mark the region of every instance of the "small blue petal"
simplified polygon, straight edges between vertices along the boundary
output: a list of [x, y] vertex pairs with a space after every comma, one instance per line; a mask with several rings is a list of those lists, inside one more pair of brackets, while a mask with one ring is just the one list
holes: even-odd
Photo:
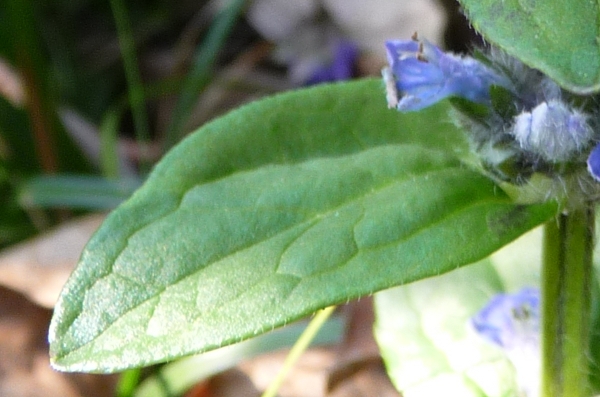
[[476, 331], [482, 336], [497, 345], [504, 348], [512, 348], [525, 340], [533, 337], [536, 338], [539, 331], [539, 290], [532, 288], [526, 288], [515, 294], [500, 294], [495, 296], [477, 315], [472, 318], [472, 323]]
[[472, 318], [472, 323], [476, 331], [483, 337], [501, 348], [506, 356], [514, 366], [517, 384], [521, 395], [528, 397], [539, 397], [540, 349], [540, 324], [539, 305], [540, 297], [539, 290], [534, 288], [525, 288], [515, 294], [501, 294], [494, 297], [477, 315]]
[[401, 111], [416, 111], [432, 105], [450, 96], [456, 96], [480, 103], [490, 103], [489, 89], [491, 85], [500, 85], [507, 88], [511, 86], [507, 79], [473, 58], [444, 53], [437, 47], [426, 41], [415, 40], [398, 40], [386, 42], [387, 55], [391, 70], [396, 82], [396, 89], [401, 95], [396, 107]]
[[592, 177], [597, 181], [600, 182], [600, 144], [597, 144], [591, 152], [587, 160], [587, 168]]

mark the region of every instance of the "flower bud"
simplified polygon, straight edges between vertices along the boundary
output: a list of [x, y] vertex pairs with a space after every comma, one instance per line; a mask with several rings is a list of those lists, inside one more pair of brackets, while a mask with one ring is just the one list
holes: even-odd
[[557, 163], [571, 160], [589, 143], [593, 136], [593, 131], [587, 121], [588, 117], [584, 114], [571, 108], [559, 100], [551, 100], [539, 104], [530, 112], [523, 112], [515, 117], [514, 124], [511, 132], [524, 150], [532, 152], [547, 161]]

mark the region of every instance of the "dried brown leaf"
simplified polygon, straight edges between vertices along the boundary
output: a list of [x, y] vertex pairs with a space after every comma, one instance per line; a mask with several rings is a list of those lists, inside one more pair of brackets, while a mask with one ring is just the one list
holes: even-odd
[[84, 246], [105, 217], [102, 213], [89, 216], [65, 223], [52, 231], [30, 240], [12, 247], [0, 253], [0, 284], [25, 294], [31, 300], [47, 308], [53, 307], [64, 284], [77, 263]]

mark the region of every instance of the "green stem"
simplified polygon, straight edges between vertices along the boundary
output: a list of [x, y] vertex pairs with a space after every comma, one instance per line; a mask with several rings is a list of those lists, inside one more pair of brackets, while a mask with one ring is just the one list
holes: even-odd
[[236, 21], [243, 11], [248, 2], [247, 0], [232, 0], [216, 17], [210, 28], [205, 38], [200, 45], [196, 54], [193, 66], [185, 80], [166, 133], [166, 149], [168, 149], [176, 144], [183, 137], [183, 130], [185, 123], [188, 119], [189, 115], [201, 92], [210, 80], [217, 57], [220, 51], [233, 28]]
[[331, 306], [317, 312], [315, 316], [311, 321], [306, 329], [294, 345], [285, 360], [284, 365], [276, 377], [271, 383], [267, 389], [262, 395], [262, 397], [275, 397], [285, 378], [300, 357], [307, 349], [316, 336], [319, 331], [327, 320], [335, 310], [336, 306]]
[[100, 129], [100, 137], [101, 145], [100, 149], [101, 157], [101, 167], [103, 176], [108, 179], [116, 179], [120, 176], [118, 148], [118, 133], [119, 123], [123, 112], [123, 108], [119, 106], [113, 106], [104, 114]]
[[139, 383], [141, 372], [141, 368], [135, 368], [124, 371], [120, 376], [116, 389], [115, 397], [132, 397]]
[[150, 138], [148, 119], [146, 108], [144, 87], [142, 81], [139, 71], [135, 47], [135, 43], [125, 5], [123, 0], [111, 0], [110, 2], [117, 29], [119, 42], [125, 70], [128, 87], [128, 91], [131, 109], [135, 128], [136, 138], [141, 151], [140, 160], [140, 168], [142, 173], [146, 173], [149, 168], [147, 157], [147, 144]]
[[590, 397], [591, 393], [588, 378], [589, 363], [590, 309], [592, 270], [592, 257], [594, 233], [594, 217], [593, 206], [588, 207], [560, 215], [545, 226], [543, 267], [542, 272], [542, 312], [542, 372], [541, 397]]

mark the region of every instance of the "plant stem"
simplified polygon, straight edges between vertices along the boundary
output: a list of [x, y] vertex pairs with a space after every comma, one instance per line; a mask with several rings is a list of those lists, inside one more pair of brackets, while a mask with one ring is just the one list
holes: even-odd
[[124, 371], [120, 376], [119, 380], [117, 384], [116, 393], [116, 397], [129, 397], [133, 396], [136, 389], [139, 383], [141, 372], [141, 368], [135, 368]]
[[220, 12], [216, 17], [209, 30], [206, 36], [198, 48], [193, 65], [182, 86], [182, 90], [179, 97], [166, 133], [166, 150], [175, 145], [183, 136], [183, 129], [194, 104], [197, 100], [199, 95], [210, 80], [217, 57], [220, 51], [238, 19], [248, 2], [247, 0], [232, 0]]
[[334, 311], [337, 306], [331, 306], [317, 312], [316, 314], [300, 337], [294, 345], [285, 360], [284, 365], [276, 377], [271, 383], [267, 389], [262, 395], [262, 397], [275, 397], [285, 378], [294, 365], [309, 346], [314, 339], [321, 328]]
[[588, 379], [589, 355], [591, 282], [592, 276], [592, 257], [594, 234], [594, 207], [590, 204], [585, 207], [559, 216], [545, 225], [543, 269], [541, 277], [542, 287], [541, 291], [542, 339], [541, 345], [542, 355], [542, 370], [541, 397], [590, 397], [591, 393]]
[[33, 142], [37, 156], [43, 172], [49, 174], [56, 173], [59, 169], [59, 164], [56, 147], [56, 132], [54, 128], [55, 109], [51, 101], [46, 82], [44, 78], [49, 67], [46, 60], [43, 56], [44, 51], [39, 41], [39, 35], [34, 26], [38, 26], [35, 16], [35, 1], [10, 0], [4, 10], [7, 14], [3, 16], [3, 24], [8, 24], [14, 48], [14, 56], [23, 79], [26, 96], [26, 107], [31, 124], [31, 129], [34, 138]]

